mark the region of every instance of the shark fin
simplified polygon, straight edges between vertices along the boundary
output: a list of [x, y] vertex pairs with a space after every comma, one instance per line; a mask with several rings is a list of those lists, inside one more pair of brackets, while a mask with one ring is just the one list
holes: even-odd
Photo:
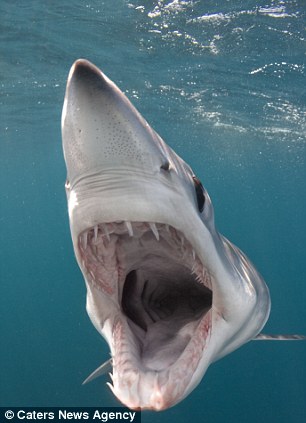
[[287, 341], [296, 340], [306, 340], [306, 336], [302, 335], [294, 334], [277, 334], [279, 335], [273, 334], [266, 334], [260, 333], [252, 340], [267, 340], [278, 341], [283, 340]]
[[109, 359], [92, 372], [83, 382], [82, 385], [84, 385], [101, 376], [112, 370], [112, 359]]

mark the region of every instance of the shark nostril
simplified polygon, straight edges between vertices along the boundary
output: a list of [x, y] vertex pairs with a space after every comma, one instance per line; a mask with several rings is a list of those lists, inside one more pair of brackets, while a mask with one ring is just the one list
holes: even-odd
[[170, 165], [169, 161], [165, 161], [161, 166], [160, 169], [167, 171], [169, 171], [170, 167]]

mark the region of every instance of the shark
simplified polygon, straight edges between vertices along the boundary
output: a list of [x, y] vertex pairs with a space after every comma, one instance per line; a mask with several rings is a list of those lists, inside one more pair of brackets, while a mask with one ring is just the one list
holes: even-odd
[[67, 171], [66, 189], [71, 235], [76, 259], [85, 279], [87, 291], [86, 309], [93, 324], [109, 345], [111, 358], [90, 375], [85, 381], [91, 380], [108, 370], [112, 371], [109, 386], [120, 402], [131, 409], [164, 410], [182, 401], [200, 382], [211, 364], [253, 339], [303, 339], [298, 335], [266, 335], [261, 333], [270, 313], [270, 297], [268, 288], [261, 275], [243, 252], [216, 230], [212, 203], [208, 193], [199, 179], [192, 170], [163, 140], [152, 128], [118, 87], [95, 65], [83, 58], [73, 64], [68, 77], [62, 115], [62, 142]]

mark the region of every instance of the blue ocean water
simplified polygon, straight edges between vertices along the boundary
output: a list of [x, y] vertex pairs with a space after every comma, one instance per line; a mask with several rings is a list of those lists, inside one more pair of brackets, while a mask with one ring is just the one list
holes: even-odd
[[[0, 271], [1, 285], [0, 308], [0, 406], [112, 406], [119, 405], [105, 385], [106, 377], [81, 387], [85, 377], [108, 357], [108, 348], [90, 323], [85, 310], [85, 285], [74, 258], [70, 236], [64, 187], [65, 169], [61, 146], [60, 119], [67, 74], [73, 61], [81, 56], [91, 60], [119, 85], [149, 122], [175, 151], [191, 165], [208, 190], [213, 200], [219, 230], [249, 255], [268, 283], [272, 299], [272, 311], [265, 333], [306, 333], [306, 132], [306, 58], [305, 3], [297, 0], [198, 1], [104, 0], [23, 1], [0, 0], [0, 216], [1, 228]], [[150, 412], [143, 413], [143, 422], [184, 422], [192, 420], [210, 423], [241, 422], [304, 423], [306, 418], [306, 342], [251, 342], [229, 356], [211, 366], [198, 388], [184, 401], [172, 409], [158, 414]]]

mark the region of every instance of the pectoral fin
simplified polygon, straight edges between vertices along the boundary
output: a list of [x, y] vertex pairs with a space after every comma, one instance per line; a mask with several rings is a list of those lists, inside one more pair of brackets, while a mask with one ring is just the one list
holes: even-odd
[[100, 366], [95, 370], [83, 381], [82, 385], [84, 385], [101, 376], [111, 371], [112, 369], [112, 359], [109, 359]]
[[287, 341], [298, 340], [306, 340], [306, 336], [302, 335], [294, 334], [265, 334], [261, 333], [257, 335], [253, 340], [266, 340], [279, 341], [283, 340]]

